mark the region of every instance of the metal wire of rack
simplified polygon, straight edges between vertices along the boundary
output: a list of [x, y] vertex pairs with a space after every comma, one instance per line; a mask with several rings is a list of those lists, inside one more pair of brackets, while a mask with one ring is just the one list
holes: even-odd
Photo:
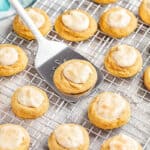
[[[60, 124], [69, 122], [78, 123], [86, 127], [89, 132], [91, 144], [90, 145], [90, 150], [99, 150], [102, 142], [109, 137], [118, 133], [122, 132], [134, 138], [142, 144], [144, 150], [150, 150], [150, 92], [147, 91], [143, 85], [143, 71], [146, 66], [150, 65], [150, 28], [139, 19], [137, 30], [127, 38], [116, 39], [106, 36], [105, 34], [98, 30], [94, 36], [88, 40], [83, 42], [69, 42], [62, 39], [57, 35], [54, 29], [47, 35], [47, 38], [58, 41], [62, 41], [73, 47], [77, 51], [85, 56], [100, 68], [104, 75], [104, 79], [102, 83], [92, 95], [85, 99], [74, 103], [69, 103], [62, 100], [59, 96], [55, 94], [45, 82], [37, 73], [34, 67], [33, 62], [36, 52], [36, 41], [28, 41], [19, 37], [12, 31], [6, 36], [0, 34], [0, 43], [11, 43], [16, 44], [22, 47], [28, 55], [29, 59], [29, 64], [26, 70], [15, 76], [4, 78], [0, 78], [0, 124], [5, 123], [12, 123], [19, 124], [26, 128], [29, 132], [31, 137], [31, 143], [30, 150], [47, 150], [47, 141], [48, 137], [55, 127]], [[129, 99], [132, 109], [132, 116], [129, 123], [121, 128], [113, 130], [102, 130], [95, 127], [87, 120], [87, 109], [88, 105], [94, 96], [101, 91], [114, 91], [120, 93]], [[31, 84], [40, 87], [46, 91], [50, 100], [50, 110], [42, 117], [35, 120], [23, 120], [18, 118], [11, 112], [10, 101], [11, 96], [15, 89], [26, 84]], [[139, 49], [142, 54], [144, 62], [142, 71], [134, 77], [129, 79], [124, 79], [113, 77], [112, 75], [108, 74], [103, 65], [103, 58], [108, 49], [117, 43], [127, 43]], [[138, 0], [121, 0], [116, 3], [105, 6], [98, 5], [88, 0], [64, 0], [61, 2], [58, 0], [44, 0], [42, 1], [38, 0], [34, 6], [46, 10], [51, 19], [53, 25], [57, 16], [67, 9], [80, 8], [85, 10], [91, 14], [98, 21], [100, 14], [104, 11], [114, 6], [121, 6], [131, 10], [138, 16], [137, 12], [140, 1]]]

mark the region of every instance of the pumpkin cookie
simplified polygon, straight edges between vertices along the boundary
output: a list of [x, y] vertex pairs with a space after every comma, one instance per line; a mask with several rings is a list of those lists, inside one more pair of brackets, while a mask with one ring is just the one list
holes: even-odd
[[115, 38], [120, 38], [125, 37], [132, 33], [137, 27], [137, 20], [134, 14], [128, 10], [124, 8], [118, 7], [114, 8], [112, 8], [103, 13], [100, 18], [99, 25], [101, 30], [108, 35]]
[[93, 36], [97, 29], [97, 24], [94, 18], [91, 16], [86, 12], [82, 10], [74, 9], [76, 10], [69, 10], [60, 15], [56, 20], [55, 25], [55, 29], [58, 34], [63, 38], [69, 41], [80, 41], [85, 40]]
[[117, 128], [122, 126], [128, 122], [130, 118], [130, 104], [126, 101], [127, 100], [118, 94], [110, 92], [103, 92], [94, 98], [94, 99], [89, 106], [88, 113], [88, 117], [91, 123], [95, 125], [96, 127], [104, 129], [110, 129]]
[[143, 0], [139, 8], [139, 15], [141, 18], [146, 24], [150, 25], [150, 0]]
[[89, 90], [94, 86], [97, 80], [97, 74], [96, 70], [93, 65], [89, 62], [84, 60], [76, 59], [71, 59], [73, 60], [69, 60], [60, 65], [55, 71], [54, 73], [53, 80], [56, 87], [62, 92], [66, 94], [81, 94], [88, 91]]
[[50, 150], [88, 150], [89, 146], [89, 136], [86, 130], [86, 129], [79, 125], [75, 124], [63, 124], [58, 127], [53, 131], [48, 140], [48, 146]]
[[142, 148], [140, 144], [132, 138], [128, 136], [123, 134], [118, 134], [120, 135], [117, 135], [108, 139], [109, 140], [104, 141], [104, 143], [102, 145], [100, 150], [125, 150], [123, 149], [128, 150], [142, 150]]
[[[49, 17], [44, 11], [38, 8], [27, 8], [26, 10], [28, 14], [31, 18], [35, 24], [37, 28], [38, 28], [42, 35], [46, 35], [51, 29], [51, 25]], [[17, 15], [14, 20], [13, 23], [13, 28], [16, 33], [20, 36], [28, 40], [32, 40], [35, 39], [34, 35], [32, 33], [25, 24], [19, 16]]]
[[145, 71], [144, 74], [144, 84], [149, 91], [150, 91], [150, 66], [148, 66]]
[[117, 45], [111, 48], [107, 54], [106, 54], [104, 62], [105, 66], [109, 73], [117, 77], [118, 77], [126, 78], [134, 76], [136, 74], [141, 70], [142, 66], [142, 57], [139, 51], [133, 47], [128, 45], [124, 45], [125, 44], [121, 45]]
[[92, 1], [100, 4], [107, 4], [116, 2], [118, 0], [94, 0]]
[[27, 150], [29, 149], [30, 139], [28, 132], [22, 127], [18, 125], [10, 124], [2, 124], [4, 125], [0, 125], [0, 150]]
[[28, 59], [24, 51], [19, 47], [15, 45], [9, 44], [0, 44], [0, 76], [10, 76], [18, 73], [22, 71], [26, 68], [28, 61]]
[[49, 106], [49, 101], [46, 93], [42, 90], [36, 87], [32, 86], [24, 86], [22, 87], [17, 89], [14, 93], [12, 97], [11, 105], [12, 107], [12, 111], [19, 117], [27, 119], [33, 119], [41, 116], [48, 110]]

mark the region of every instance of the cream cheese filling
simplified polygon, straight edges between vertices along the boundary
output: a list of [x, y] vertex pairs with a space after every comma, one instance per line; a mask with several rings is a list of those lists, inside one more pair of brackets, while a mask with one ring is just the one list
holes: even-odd
[[91, 73], [92, 73], [92, 69], [86, 64], [84, 64], [80, 62], [74, 62], [70, 63], [64, 68], [63, 73], [66, 78], [72, 82], [78, 84], [82, 83], [86, 83], [89, 78]]
[[130, 137], [126, 136], [128, 135], [121, 134], [117, 136], [110, 142], [109, 147], [110, 145], [110, 150], [138, 150], [138, 144], [135, 140]]
[[65, 14], [62, 16], [62, 20], [63, 24], [69, 28], [74, 31], [81, 32], [87, 30], [89, 26], [90, 21], [88, 16], [85, 14], [81, 12], [76, 10], [71, 10], [69, 14]]
[[129, 22], [130, 24], [131, 18], [129, 14], [128, 14], [126, 10], [122, 9], [124, 10], [118, 10], [110, 13], [108, 17], [108, 20], [107, 21], [110, 26], [117, 28], [123, 28], [127, 26], [128, 26]]
[[11, 126], [5, 126], [1, 128], [0, 129], [0, 148], [5, 149], [17, 149], [19, 145], [21, 145], [23, 141], [24, 137], [24, 136], [23, 132], [19, 128]]
[[18, 102], [23, 105], [29, 107], [37, 108], [38, 107], [43, 103], [44, 99], [44, 97], [41, 92], [31, 86], [25, 86], [21, 88], [18, 94]]
[[2, 47], [4, 48], [0, 48], [0, 65], [6, 66], [15, 64], [17, 62], [18, 58], [18, 53], [16, 49], [11, 47]]
[[147, 0], [146, 2], [146, 6], [149, 11], [150, 11], [150, 0]]
[[72, 148], [76, 148], [80, 146], [80, 145], [84, 143], [84, 136], [82, 130], [81, 131], [80, 127], [76, 126], [64, 125], [62, 125], [57, 128], [56, 129], [54, 132], [57, 142], [62, 146], [68, 149], [69, 147], [69, 149]]
[[133, 47], [126, 45], [118, 45], [117, 50], [118, 51], [113, 52], [112, 56], [115, 61], [117, 64], [118, 65], [122, 67], [129, 67], [135, 64], [138, 54], [137, 56], [137, 52], [134, 47]]
[[[37, 28], [39, 28], [43, 26], [45, 22], [45, 17], [40, 13], [32, 9], [29, 9], [28, 8], [27, 13], [34, 23]], [[24, 24], [25, 25], [26, 25], [22, 19], [20, 17], [20, 22], [21, 20]]]
[[105, 119], [110, 121], [113, 120], [114, 120], [120, 117], [120, 116], [124, 110], [126, 105], [126, 103], [123, 97], [118, 94], [114, 93], [110, 93], [104, 92], [106, 93], [101, 93], [99, 97], [99, 102], [98, 100], [95, 110], [96, 108], [96, 112], [98, 115], [99, 116]]

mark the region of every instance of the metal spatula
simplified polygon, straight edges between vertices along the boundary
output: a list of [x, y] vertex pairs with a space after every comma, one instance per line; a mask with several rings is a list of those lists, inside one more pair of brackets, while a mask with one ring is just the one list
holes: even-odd
[[55, 86], [53, 82], [53, 74], [57, 66], [67, 60], [72, 59], [81, 59], [89, 61], [86, 58], [74, 51], [72, 51], [74, 50], [66, 45], [66, 44], [54, 41], [46, 40], [48, 39], [44, 38], [33, 22], [28, 15], [24, 9], [17, 0], [10, 0], [10, 2], [24, 21], [26, 24], [30, 29], [36, 38], [38, 43], [38, 49], [35, 60], [35, 67], [40, 75], [43, 77], [53, 90], [59, 94], [64, 100], [71, 101], [77, 101], [77, 100], [82, 98], [90, 93], [99, 85], [102, 80], [102, 74], [97, 67], [95, 67], [97, 71], [98, 77], [97, 81], [94, 88], [86, 93], [87, 94], [83, 94], [76, 96], [70, 95], [66, 95], [59, 92]]

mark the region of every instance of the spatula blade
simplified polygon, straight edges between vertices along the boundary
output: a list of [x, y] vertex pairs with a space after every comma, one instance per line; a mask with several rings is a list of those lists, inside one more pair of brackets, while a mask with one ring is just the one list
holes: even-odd
[[72, 59], [80, 59], [88, 61], [90, 61], [84, 57], [70, 48], [68, 47], [67, 47], [59, 53], [53, 57], [49, 59], [44, 63], [40, 66], [36, 68], [38, 72], [46, 81], [53, 90], [65, 100], [71, 102], [75, 102], [87, 96], [92, 93], [101, 82], [103, 78], [103, 76], [99, 69], [95, 66], [94, 66], [97, 72], [97, 74], [98, 78], [96, 83], [92, 90], [87, 91], [89, 92], [84, 93], [81, 95], [67, 95], [58, 91], [53, 81], [53, 76], [56, 68], [65, 61]]

